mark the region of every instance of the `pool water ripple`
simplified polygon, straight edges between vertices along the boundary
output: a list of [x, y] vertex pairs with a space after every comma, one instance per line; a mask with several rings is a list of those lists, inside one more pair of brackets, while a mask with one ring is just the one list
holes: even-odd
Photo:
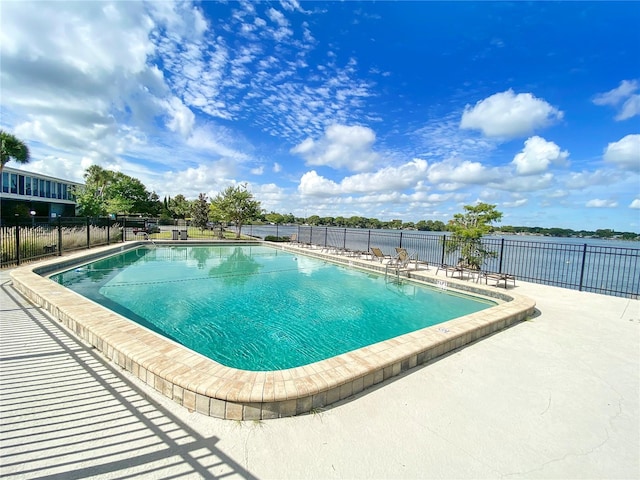
[[226, 366], [253, 371], [279, 370], [308, 364], [490, 307], [492, 303], [465, 296], [453, 296], [438, 289], [425, 288], [411, 284], [390, 283], [383, 275], [360, 272], [317, 259], [298, 256], [268, 246], [211, 246], [140, 248], [53, 276], [56, 281]]

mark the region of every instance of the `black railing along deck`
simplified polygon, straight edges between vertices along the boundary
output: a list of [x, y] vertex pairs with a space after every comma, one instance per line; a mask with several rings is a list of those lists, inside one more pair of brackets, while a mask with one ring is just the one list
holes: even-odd
[[[482, 268], [487, 273], [514, 274], [517, 279], [566, 288], [637, 299], [640, 295], [640, 249], [623, 246], [607, 246], [584, 243], [564, 243], [560, 241], [537, 241], [488, 237], [483, 240], [485, 249], [495, 252], [495, 256], [486, 260]], [[25, 261], [122, 241], [135, 238], [134, 232], [148, 227], [145, 219], [119, 219], [74, 217], [70, 218], [44, 219], [34, 217], [28, 221], [18, 222], [14, 225], [0, 227], [1, 267], [20, 265]], [[388, 255], [395, 255], [395, 247], [404, 247], [421, 261], [432, 265], [457, 264], [459, 251], [448, 252], [448, 246], [452, 239], [448, 234], [406, 231], [354, 229], [331, 227], [265, 225], [258, 226], [248, 225], [243, 227], [242, 233], [261, 238], [268, 236], [283, 237], [296, 233], [299, 242], [326, 247], [366, 252], [376, 246]]]
[[[483, 238], [483, 246], [488, 250], [495, 252], [495, 257], [487, 259], [482, 267], [486, 273], [514, 274], [517, 279], [560, 287], [630, 298], [640, 298], [640, 248], [596, 245], [586, 243], [562, 243], [561, 239], [554, 241], [534, 241], [519, 239], [493, 238]], [[459, 250], [448, 253], [448, 246], [452, 239], [450, 235], [443, 233], [383, 230], [371, 230], [329, 227], [301, 226], [268, 226], [245, 226], [243, 232], [255, 236], [273, 235], [280, 236], [296, 233], [300, 242], [327, 247], [343, 248], [368, 252], [371, 247], [380, 247], [384, 254], [395, 255], [395, 247], [402, 247], [417, 255], [420, 260], [432, 265], [456, 264], [460, 255]]]

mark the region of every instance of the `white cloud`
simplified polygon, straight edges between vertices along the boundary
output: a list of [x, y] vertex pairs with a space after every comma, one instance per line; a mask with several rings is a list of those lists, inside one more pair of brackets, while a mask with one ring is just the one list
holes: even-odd
[[516, 199], [512, 201], [507, 201], [502, 203], [502, 206], [506, 208], [516, 208], [521, 207], [527, 204], [529, 199], [523, 198], [520, 199]]
[[274, 162], [272, 169], [274, 173], [278, 173], [282, 170], [282, 166], [278, 162]]
[[275, 23], [282, 27], [290, 25], [289, 24], [289, 23], [285, 16], [280, 12], [274, 9], [275, 8], [271, 8], [266, 11], [268, 17]]
[[583, 190], [593, 186], [605, 186], [614, 184], [620, 180], [620, 175], [609, 169], [605, 170], [603, 170], [572, 172], [566, 177], [565, 182], [568, 189], [575, 190]]
[[180, 101], [177, 97], [173, 97], [170, 101], [167, 102], [167, 110], [170, 118], [167, 122], [167, 127], [171, 130], [180, 134], [184, 138], [188, 138], [195, 124], [195, 116], [191, 110]]
[[218, 127], [213, 124], [208, 124], [195, 129], [187, 141], [187, 145], [201, 152], [212, 153], [220, 157], [231, 159], [237, 161], [244, 161], [248, 159], [247, 155], [240, 150], [233, 147], [241, 141], [230, 131], [224, 128]]
[[618, 203], [616, 201], [612, 200], [597, 199], [593, 199], [588, 201], [585, 205], [586, 207], [591, 208], [612, 208], [617, 207]]
[[602, 106], [610, 106], [618, 108], [618, 112], [615, 119], [619, 121], [628, 119], [640, 114], [640, 94], [635, 93], [640, 86], [638, 80], [623, 80], [618, 87], [607, 92], [596, 95], [593, 100], [594, 104]]
[[474, 184], [481, 185], [500, 179], [500, 174], [497, 170], [486, 167], [479, 162], [461, 161], [450, 160], [429, 165], [427, 177], [430, 182], [442, 188], [442, 184], [454, 183], [455, 184]]
[[306, 195], [327, 197], [338, 194], [340, 190], [338, 184], [319, 175], [313, 170], [305, 173], [301, 178], [298, 188], [299, 192]]
[[517, 173], [524, 175], [529, 175], [541, 173], [547, 170], [551, 164], [558, 165], [565, 165], [569, 155], [567, 151], [561, 151], [559, 147], [553, 142], [548, 141], [538, 136], [533, 136], [525, 141], [525, 145], [523, 150], [515, 156], [512, 162], [515, 165]]
[[303, 194], [324, 196], [335, 195], [347, 195], [357, 193], [387, 192], [385, 194], [399, 195], [402, 190], [413, 189], [420, 183], [420, 179], [424, 177], [427, 171], [427, 162], [421, 159], [415, 159], [397, 167], [387, 167], [372, 173], [361, 173], [343, 178], [339, 183], [319, 175], [314, 171], [307, 172], [301, 178], [298, 191]]
[[213, 197], [217, 192], [212, 189], [213, 185], [218, 191], [222, 191], [227, 185], [231, 185], [237, 183], [231, 179], [237, 174], [232, 165], [224, 162], [216, 162], [212, 164], [201, 164], [194, 168], [190, 168], [180, 171], [167, 172], [163, 176], [164, 185], [172, 185], [175, 191], [166, 193], [173, 195], [180, 193], [184, 195], [188, 198], [197, 198], [199, 193], [206, 193], [209, 197]]
[[516, 94], [510, 89], [504, 92], [498, 93], [478, 102], [473, 107], [466, 105], [460, 124], [460, 128], [479, 130], [488, 137], [513, 138], [529, 134], [536, 130], [563, 118], [563, 113], [543, 100], [536, 98], [530, 93]]
[[526, 176], [512, 176], [504, 175], [504, 171], [503, 174], [499, 180], [495, 182], [492, 186], [497, 189], [513, 192], [535, 192], [544, 190], [550, 187], [554, 181], [554, 175], [550, 173], [546, 173], [538, 175]]
[[364, 171], [369, 170], [379, 161], [379, 155], [370, 149], [375, 141], [375, 134], [370, 128], [359, 126], [332, 125], [327, 128], [323, 137], [316, 141], [308, 138], [298, 145], [291, 149], [291, 153], [302, 155], [308, 165], [319, 166], [328, 166], [338, 170], [343, 168], [353, 171]]
[[624, 137], [620, 141], [609, 143], [605, 150], [604, 157], [605, 161], [616, 165], [624, 169], [634, 171], [640, 171], [640, 134], [631, 134]]
[[398, 167], [391, 166], [383, 168], [373, 173], [363, 173], [347, 177], [341, 183], [343, 193], [400, 190], [414, 187], [420, 179], [425, 177], [427, 170], [427, 161], [420, 159], [415, 159], [405, 164]]
[[640, 198], [637, 198], [633, 200], [629, 206], [629, 208], [636, 209], [640, 209]]

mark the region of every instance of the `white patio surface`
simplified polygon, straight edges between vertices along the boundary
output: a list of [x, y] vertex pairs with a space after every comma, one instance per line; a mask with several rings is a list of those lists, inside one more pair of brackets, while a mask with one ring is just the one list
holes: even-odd
[[581, 292], [517, 281], [516, 291], [536, 300], [538, 314], [533, 318], [384, 383], [315, 414], [258, 422], [238, 422], [207, 417], [188, 411], [121, 370], [103, 362], [101, 355], [74, 340], [42, 311], [25, 301], [11, 286], [8, 270], [0, 271], [0, 476], [4, 479], [39, 478], [137, 478], [384, 479], [495, 479], [499, 478], [640, 479], [640, 301]]

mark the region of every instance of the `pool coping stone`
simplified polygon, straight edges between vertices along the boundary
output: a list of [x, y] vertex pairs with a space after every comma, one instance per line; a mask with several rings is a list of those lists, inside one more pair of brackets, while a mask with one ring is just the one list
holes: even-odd
[[[120, 244], [95, 248], [16, 268], [11, 274], [15, 288], [37, 305], [43, 308], [76, 336], [102, 353], [107, 359], [136, 376], [156, 390], [189, 410], [216, 417], [235, 420], [260, 420], [292, 416], [308, 413], [361, 393], [372, 387], [489, 335], [516, 324], [533, 315], [535, 308], [534, 300], [509, 290], [476, 284], [468, 281], [448, 278], [444, 284], [428, 270], [409, 270], [402, 273], [412, 281], [490, 298], [499, 303], [490, 308], [305, 366], [271, 372], [252, 372], [226, 367], [177, 343], [132, 322], [48, 279], [48, 275], [99, 258], [146, 245], [149, 241], [133, 241]], [[346, 257], [288, 244], [258, 242], [279, 249], [323, 259], [361, 270], [384, 273], [384, 265], [362, 258]], [[238, 242], [190, 242], [189, 246], [201, 244], [239, 243]], [[159, 241], [155, 243], [185, 246], [185, 242]]]

